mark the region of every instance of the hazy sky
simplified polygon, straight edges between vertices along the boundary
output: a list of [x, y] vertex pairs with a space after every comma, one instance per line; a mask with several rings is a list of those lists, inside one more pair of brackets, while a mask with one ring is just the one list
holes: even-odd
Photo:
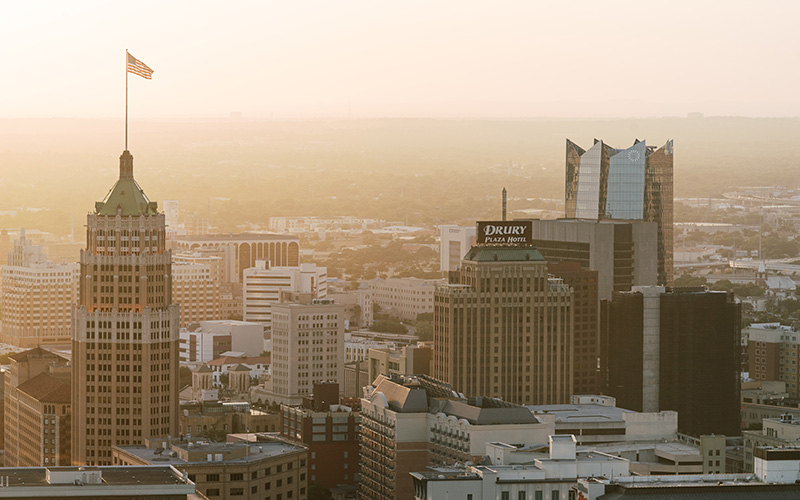
[[0, 15], [0, 117], [121, 117], [124, 112], [124, 49], [156, 70], [152, 82], [130, 75], [130, 118], [226, 117], [231, 112], [241, 112], [245, 118], [354, 116], [514, 116], [615, 117], [681, 115], [694, 110], [711, 115], [800, 116], [799, 1], [549, 1], [347, 1], [134, 1], [6, 1]]

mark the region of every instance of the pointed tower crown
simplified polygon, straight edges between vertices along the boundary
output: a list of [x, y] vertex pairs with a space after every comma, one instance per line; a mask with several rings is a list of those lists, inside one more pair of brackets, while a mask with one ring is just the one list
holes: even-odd
[[146, 195], [133, 177], [133, 157], [127, 149], [120, 155], [120, 176], [118, 180], [109, 192], [104, 201], [96, 203], [95, 211], [98, 215], [111, 216], [119, 215], [126, 216], [157, 215], [157, 202], [150, 202]]

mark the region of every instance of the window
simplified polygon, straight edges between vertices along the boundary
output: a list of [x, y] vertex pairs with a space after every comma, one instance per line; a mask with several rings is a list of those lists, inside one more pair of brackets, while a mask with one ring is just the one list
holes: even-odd
[[215, 496], [219, 496], [219, 494], [220, 490], [217, 488], [213, 488], [211, 489], [207, 489], [206, 492], [206, 496], [212, 497]]
[[537, 500], [543, 500], [543, 492], [541, 491], [536, 491], [534, 494], [534, 499]]
[[510, 498], [509, 494], [510, 495], [508, 491], [504, 491], [502, 492], [501, 493], [501, 500], [509, 500]]
[[524, 491], [519, 491], [518, 494], [518, 500], [526, 500], [526, 492]]
[[230, 491], [231, 496], [243, 496], [244, 494], [244, 488], [231, 488]]
[[552, 490], [551, 493], [551, 500], [559, 500], [559, 490]]
[[259, 486], [255, 485], [251, 487], [251, 494], [254, 494], [258, 492], [258, 487]]
[[220, 479], [220, 475], [218, 474], [207, 474], [206, 477], [206, 482], [218, 482]]
[[242, 481], [243, 479], [243, 473], [233, 473], [231, 474], [230, 475], [230, 480], [233, 481]]

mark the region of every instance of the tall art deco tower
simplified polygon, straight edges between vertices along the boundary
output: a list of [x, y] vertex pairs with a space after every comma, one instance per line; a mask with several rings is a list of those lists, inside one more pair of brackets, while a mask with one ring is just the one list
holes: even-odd
[[120, 157], [120, 177], [104, 200], [95, 204], [95, 210], [88, 214], [86, 250], [81, 252], [79, 298], [72, 320], [72, 455], [74, 464], [111, 465], [111, 446], [119, 444], [141, 444], [146, 438], [178, 435], [179, 306], [171, 302], [171, 252], [165, 249], [165, 215], [157, 211], [157, 202], [150, 202], [133, 176], [133, 157], [126, 149]]

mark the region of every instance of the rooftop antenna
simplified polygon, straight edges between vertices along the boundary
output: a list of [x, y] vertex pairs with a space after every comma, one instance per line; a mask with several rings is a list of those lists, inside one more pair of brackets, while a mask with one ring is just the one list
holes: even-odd
[[506, 221], [507, 219], [507, 191], [505, 187], [504, 187], [502, 191], [502, 221]]

